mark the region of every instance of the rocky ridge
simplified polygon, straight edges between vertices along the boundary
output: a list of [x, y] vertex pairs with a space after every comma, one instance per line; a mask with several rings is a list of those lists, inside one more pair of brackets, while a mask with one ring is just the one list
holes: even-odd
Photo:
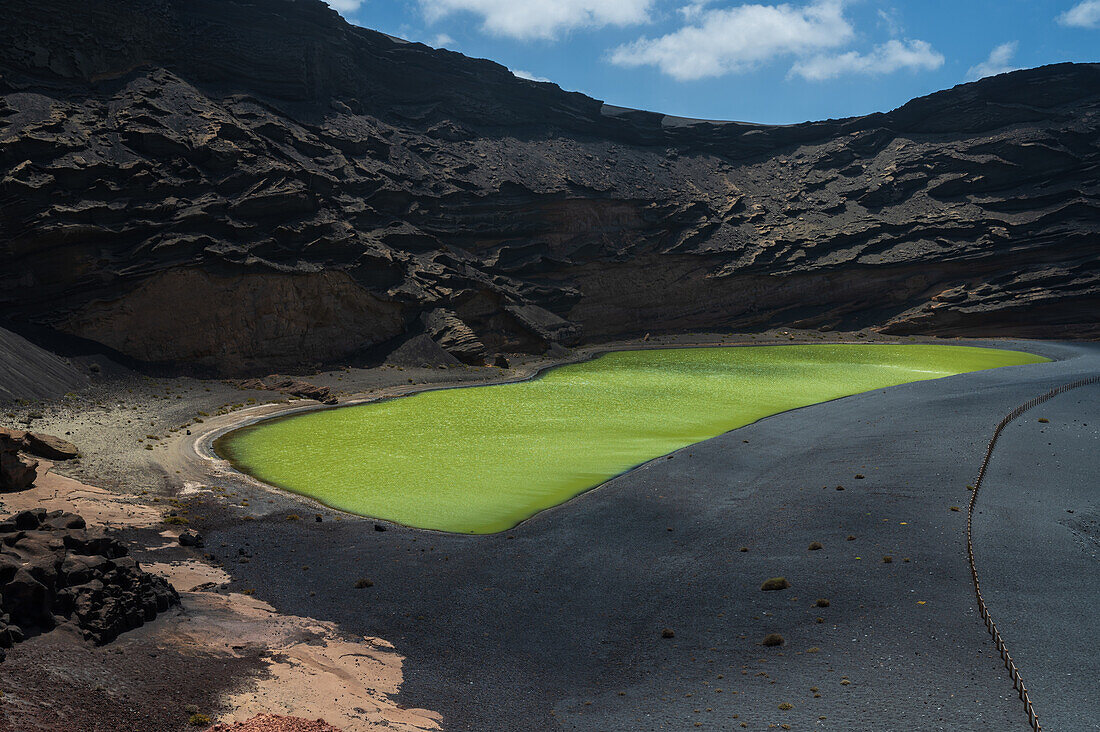
[[1089, 337], [1097, 335], [1100, 244], [1100, 64], [1063, 64], [1001, 75], [917, 99], [887, 114], [784, 126], [690, 120], [619, 108], [547, 84], [515, 78], [503, 66], [350, 26], [318, 0], [125, 0], [111, 4], [14, 1], [0, 35], [0, 256], [0, 318], [15, 330], [42, 330], [96, 343], [139, 363], [223, 374], [252, 374], [337, 363], [425, 332], [463, 362], [476, 363], [500, 351], [541, 351], [555, 343], [705, 328], [748, 330], [772, 327], [879, 328], [892, 333]]

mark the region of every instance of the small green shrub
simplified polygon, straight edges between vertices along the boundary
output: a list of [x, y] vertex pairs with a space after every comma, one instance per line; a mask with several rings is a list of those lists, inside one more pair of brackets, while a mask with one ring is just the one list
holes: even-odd
[[188, 724], [196, 727], [212, 725], [212, 720], [208, 715], [200, 713], [195, 713], [190, 716]]
[[784, 711], [788, 711], [794, 708], [793, 705], [787, 702], [782, 703], [778, 704], [778, 709]]
[[374, 584], [372, 580], [365, 578], [360, 578], [355, 582], [354, 587], [357, 589], [362, 589], [372, 587]]
[[188, 521], [185, 517], [174, 515], [164, 516], [162, 520], [163, 523], [169, 525], [180, 525], [178, 526], [188, 525]]
[[771, 647], [776, 646], [780, 646], [784, 644], [784, 639], [779, 633], [770, 633], [765, 636], [762, 642], [763, 645]]
[[783, 590], [791, 587], [791, 583], [784, 577], [774, 577], [766, 580], [761, 586], [761, 591], [774, 591]]
[[814, 541], [809, 544], [808, 549], [810, 551], [814, 551], [824, 549], [821, 543], [817, 541]]
[[830, 600], [826, 598], [818, 598], [815, 603], [815, 606], [822, 608], [830, 606]]

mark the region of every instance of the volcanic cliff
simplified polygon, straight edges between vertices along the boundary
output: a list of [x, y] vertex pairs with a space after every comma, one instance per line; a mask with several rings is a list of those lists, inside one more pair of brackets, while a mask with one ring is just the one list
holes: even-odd
[[7, 1], [0, 38], [0, 323], [22, 333], [56, 333], [90, 341], [143, 364], [228, 375], [307, 367], [398, 345], [407, 335], [425, 331], [461, 359], [476, 362], [488, 351], [544, 350], [549, 344], [685, 329], [761, 329], [773, 326], [879, 328], [893, 333], [1095, 337], [1100, 290], [1100, 64], [1063, 64], [1005, 74], [917, 99], [890, 113], [785, 126], [690, 120], [613, 107], [554, 85], [515, 78], [505, 67], [349, 25], [319, 0], [117, 0], [112, 3]]

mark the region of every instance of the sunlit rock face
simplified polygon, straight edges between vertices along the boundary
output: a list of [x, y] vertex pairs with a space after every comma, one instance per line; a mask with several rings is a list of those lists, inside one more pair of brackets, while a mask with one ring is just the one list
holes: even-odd
[[[780, 127], [691, 121], [617, 108], [555, 86], [516, 78], [502, 66], [353, 27], [315, 0], [121, 0], [111, 3], [12, 1], [0, 30], [0, 297], [0, 319], [98, 341], [135, 360], [233, 374], [337, 361], [422, 330], [432, 311], [450, 312], [487, 351], [545, 349], [549, 343], [695, 328], [877, 327], [896, 333], [1094, 336], [1100, 295], [1098, 194], [1100, 65], [1063, 64], [999, 76], [918, 99], [890, 113]], [[195, 326], [181, 343], [173, 317]]]

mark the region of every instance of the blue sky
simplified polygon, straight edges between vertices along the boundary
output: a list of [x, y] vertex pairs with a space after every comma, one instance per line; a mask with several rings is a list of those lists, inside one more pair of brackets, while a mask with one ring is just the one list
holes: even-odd
[[496, 61], [519, 73], [553, 81], [565, 89], [580, 91], [612, 104], [689, 117], [775, 123], [790, 123], [890, 110], [912, 98], [992, 73], [1064, 61], [1100, 61], [1100, 0], [794, 0], [784, 3], [725, 0], [328, 0], [348, 21], [401, 37]]

